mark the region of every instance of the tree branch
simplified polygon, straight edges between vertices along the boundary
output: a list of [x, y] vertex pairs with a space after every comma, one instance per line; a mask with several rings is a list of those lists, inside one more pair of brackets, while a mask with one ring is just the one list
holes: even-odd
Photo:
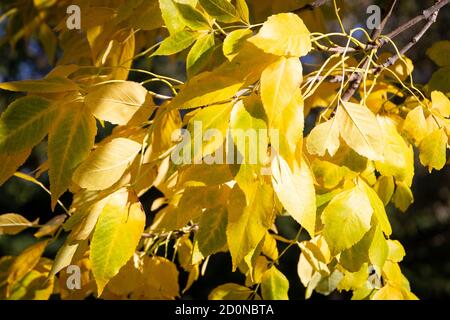
[[175, 230], [170, 232], [164, 232], [160, 233], [152, 231], [145, 233], [142, 234], [141, 238], [147, 239], [150, 238], [174, 238], [182, 236], [186, 234], [189, 234], [193, 232], [197, 232], [199, 227], [197, 224], [193, 224], [195, 225], [185, 227], [179, 230]]
[[331, 1], [332, 0], [317, 0], [313, 2], [312, 2], [292, 11], [293, 13], [298, 14], [302, 13], [306, 11], [312, 11], [317, 8]]

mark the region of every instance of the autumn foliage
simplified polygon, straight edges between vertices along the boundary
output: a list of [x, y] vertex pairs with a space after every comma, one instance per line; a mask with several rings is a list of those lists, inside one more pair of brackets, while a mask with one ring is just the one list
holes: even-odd
[[[306, 299], [315, 291], [327, 295], [334, 291], [353, 291], [353, 299], [416, 299], [400, 266], [405, 253], [392, 228], [384, 207], [391, 203], [404, 213], [413, 201], [414, 158], [431, 171], [444, 169], [450, 134], [450, 109], [448, 76], [449, 41], [438, 42], [427, 53], [440, 69], [429, 84], [420, 87], [412, 81], [413, 63], [406, 55], [409, 48], [397, 48], [394, 37], [409, 30], [405, 27], [392, 34], [359, 28], [325, 32], [321, 7], [303, 6], [305, 1], [219, 0], [104, 0], [48, 1], [12, 1], [5, 14], [10, 24], [5, 37], [12, 46], [21, 38], [38, 37], [54, 69], [42, 79], [0, 83], [0, 89], [26, 93], [8, 106], [0, 117], [0, 184], [14, 176], [41, 186], [50, 194], [51, 208], [62, 207], [65, 213], [42, 225], [14, 212], [0, 214], [0, 234], [14, 235], [28, 228], [36, 228], [35, 237], [40, 240], [16, 257], [8, 256], [0, 258], [0, 299], [48, 299], [53, 293], [64, 299], [82, 299], [93, 296], [105, 299], [172, 299], [182, 296], [207, 269], [209, 257], [220, 252], [229, 252], [233, 268], [246, 276], [244, 283], [224, 283], [208, 294], [210, 299], [288, 299], [289, 281], [279, 269], [279, 258], [294, 245], [300, 248], [297, 280], [306, 287]], [[187, 81], [136, 68], [133, 62], [143, 58], [159, 64], [165, 56], [185, 62]], [[19, 170], [37, 144], [48, 143], [48, 160], [28, 175]], [[276, 229], [278, 216], [290, 216], [298, 231], [297, 238], [287, 239]], [[67, 6], [79, 5], [81, 30], [72, 30], [67, 27]], [[429, 27], [447, 1], [438, 1], [419, 22]], [[56, 239], [66, 237], [54, 260], [43, 256], [45, 248]], [[80, 287], [67, 286], [73, 275], [70, 265], [80, 269]], [[141, 199], [153, 188], [164, 195], [148, 204]], [[335, 14], [332, 18], [342, 23], [335, 1], [321, 1]], [[152, 91], [148, 85], [156, 82], [167, 88], [170, 94]], [[72, 203], [63, 203], [60, 198], [66, 191], [73, 195]], [[140, 83], [129, 80], [130, 74], [138, 74], [146, 79]], [[304, 61], [310, 58], [323, 58], [313, 68]], [[225, 161], [231, 148], [239, 162]], [[105, 137], [98, 134], [111, 124], [112, 132]], [[188, 273], [187, 282], [179, 283], [179, 272]], [[48, 171], [49, 187], [38, 180]], [[236, 132], [248, 132], [247, 140], [241, 140]], [[212, 138], [201, 136], [207, 129], [214, 133]], [[356, 31], [363, 35], [360, 41], [355, 35]], [[147, 216], [143, 207], [152, 209]], [[305, 130], [307, 120], [312, 128]], [[173, 161], [176, 155], [184, 161]]]

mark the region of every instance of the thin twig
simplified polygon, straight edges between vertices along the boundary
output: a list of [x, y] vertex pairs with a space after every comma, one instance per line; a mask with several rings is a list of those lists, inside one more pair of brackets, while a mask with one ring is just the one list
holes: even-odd
[[171, 238], [176, 238], [183, 235], [192, 233], [193, 232], [197, 232], [199, 227], [197, 224], [193, 224], [192, 226], [188, 226], [183, 228], [182, 229], [168, 232], [163, 232], [159, 233], [154, 231], [151, 231], [147, 233], [143, 233], [141, 237], [146, 239], [151, 238], [166, 238], [170, 237]]

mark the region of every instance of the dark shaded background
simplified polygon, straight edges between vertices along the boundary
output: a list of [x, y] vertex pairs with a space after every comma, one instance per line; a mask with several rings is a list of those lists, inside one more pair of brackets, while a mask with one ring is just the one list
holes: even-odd
[[[412, 290], [420, 299], [450, 299], [450, 171], [447, 165], [442, 171], [429, 174], [420, 164], [416, 163], [416, 174], [412, 188], [415, 196], [415, 202], [406, 213], [401, 213], [391, 205], [387, 208], [393, 227], [393, 238], [401, 241], [405, 248], [407, 254], [400, 266], [410, 281]], [[14, 50], [6, 45], [0, 46], [0, 82], [25, 79], [37, 79], [43, 77], [51, 68], [38, 42], [33, 38], [28, 41], [20, 41]], [[14, 212], [22, 214], [31, 220], [40, 217], [43, 223], [60, 212], [51, 213], [49, 195], [35, 185], [12, 178], [0, 188], [0, 214]], [[424, 52], [435, 42], [449, 38], [450, 11], [447, 6], [440, 13], [437, 22], [413, 49], [407, 54], [415, 63], [414, 78], [417, 83], [427, 83], [436, 67]], [[244, 283], [244, 277], [240, 274], [231, 272], [231, 262], [228, 254], [218, 254], [210, 259], [209, 265], [206, 273], [183, 298], [190, 299], [206, 298], [211, 289], [218, 285], [228, 282]], [[288, 276], [291, 287], [289, 294], [292, 299], [303, 299], [304, 292], [296, 272], [299, 250], [294, 247], [281, 259], [280, 270]], [[344, 1], [346, 5], [341, 13], [346, 27], [364, 26], [367, 17], [365, 10], [369, 4], [378, 4], [383, 7], [391, 1]], [[394, 15], [386, 29], [389, 30], [418, 14], [423, 9], [432, 5], [435, 1], [422, 1], [400, 0]], [[18, 237], [0, 236], [0, 255], [16, 255], [34, 241], [31, 233], [23, 232]], [[161, 57], [152, 67], [146, 60], [140, 60], [135, 63], [141, 68], [152, 69], [159, 73], [170, 75], [184, 79], [184, 64]], [[33, 170], [46, 160], [46, 144], [43, 143], [35, 148], [32, 155], [21, 170], [28, 173]], [[289, 218], [282, 218], [277, 222], [284, 237], [293, 238], [298, 228]], [[20, 95], [1, 90], [0, 95], [0, 111]], [[349, 295], [334, 293], [327, 298], [313, 293], [313, 299], [340, 299]], [[409, 33], [397, 40], [400, 46], [410, 40], [416, 30], [412, 29]], [[142, 200], [146, 209], [150, 207], [153, 194], [149, 193]], [[47, 250], [46, 255], [53, 257], [58, 247], [58, 242]], [[327, 27], [329, 31], [337, 29], [336, 21], [330, 21]], [[67, 194], [62, 198], [63, 203], [70, 204], [71, 196]], [[5, 22], [0, 24], [0, 39], [4, 34]], [[43, 174], [41, 181], [48, 185], [48, 176]], [[3, 7], [0, 2], [0, 14]], [[131, 75], [132, 80], [139, 80]], [[182, 274], [183, 283], [186, 275]]]

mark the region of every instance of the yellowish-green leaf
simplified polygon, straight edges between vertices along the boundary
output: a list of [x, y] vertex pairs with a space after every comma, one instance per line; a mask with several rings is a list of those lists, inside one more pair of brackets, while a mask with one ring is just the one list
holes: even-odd
[[374, 162], [376, 169], [384, 176], [393, 176], [396, 180], [403, 181], [408, 185], [412, 184], [414, 173], [414, 154], [412, 146], [408, 145], [402, 136], [398, 132], [395, 125], [391, 119], [387, 117], [379, 116], [377, 118], [384, 136], [384, 156], [383, 160]]
[[374, 114], [365, 106], [349, 102], [343, 102], [342, 104], [338, 109], [336, 117], [339, 119], [340, 127], [340, 133], [342, 137], [347, 144], [349, 146], [359, 154], [372, 160], [383, 160], [384, 140], [380, 126]]
[[205, 257], [218, 252], [222, 250], [226, 246], [227, 242], [226, 232], [228, 216], [227, 218], [228, 213], [226, 207], [219, 207], [217, 208], [204, 211], [201, 216], [199, 222], [199, 228], [196, 239], [198, 241], [198, 245], [201, 252]]
[[261, 291], [263, 299], [268, 300], [287, 300], [289, 299], [288, 295], [289, 285], [288, 279], [273, 265], [269, 270], [265, 272], [262, 278], [261, 287]]
[[433, 169], [440, 170], [445, 166], [446, 162], [446, 153], [448, 138], [443, 128], [434, 131], [425, 137], [422, 141], [419, 147], [420, 152], [419, 156], [421, 164], [427, 167], [430, 173]]
[[77, 168], [73, 176], [73, 179], [80, 187], [92, 190], [102, 190], [111, 186], [120, 179], [140, 150], [142, 145], [132, 140], [123, 138], [116, 138], [105, 144], [100, 146], [90, 154], [86, 160]]
[[193, 6], [189, 4], [173, 1], [176, 7], [184, 21], [185, 24], [190, 28], [194, 30], [206, 30], [211, 28], [208, 19], [198, 10]]
[[381, 229], [389, 237], [392, 233], [392, 228], [389, 221], [388, 217], [386, 213], [384, 205], [375, 191], [362, 179], [358, 179], [358, 185], [361, 190], [365, 193], [369, 200], [374, 211], [374, 214]]
[[323, 234], [328, 244], [333, 255], [338, 253], [345, 249], [349, 248], [359, 241], [370, 228], [370, 224], [373, 211], [371, 204], [366, 194], [357, 187], [344, 191], [335, 197], [324, 210], [321, 217], [324, 225]]
[[73, 174], [76, 168], [88, 155], [94, 144], [97, 129], [95, 120], [82, 103], [74, 103], [65, 106], [61, 111], [56, 124], [54, 124], [50, 130], [48, 147], [50, 188], [52, 199], [51, 208], [54, 209], [59, 198], [69, 187]]
[[54, 117], [55, 105], [50, 101], [40, 97], [32, 96], [16, 99], [2, 115], [0, 119], [0, 153], [5, 154], [18, 153], [33, 147], [41, 141], [47, 134]]
[[0, 163], [2, 164], [0, 167], [0, 187], [4, 183], [16, 172], [19, 167], [23, 165], [30, 155], [31, 153], [31, 149], [27, 149], [19, 153], [9, 154], [0, 154]]
[[192, 76], [198, 73], [203, 67], [214, 47], [215, 44], [214, 35], [213, 33], [209, 33], [204, 35], [197, 39], [195, 43], [192, 47], [188, 54], [186, 61], [186, 65], [187, 71], [189, 76]]
[[239, 15], [236, 9], [229, 1], [225, 0], [198, 0], [201, 5], [209, 15], [215, 18], [219, 21], [227, 23], [231, 23], [239, 21], [240, 19]]
[[110, 279], [114, 277], [133, 255], [138, 244], [145, 226], [145, 214], [141, 205], [136, 197], [125, 190], [121, 190], [110, 196], [100, 215], [96, 226], [94, 232], [91, 244], [90, 258], [92, 265], [92, 269], [97, 285], [99, 297], [102, 293], [104, 288]]
[[248, 24], [250, 20], [249, 19], [249, 10], [246, 0], [236, 0], [236, 8], [239, 15], [242, 21]]
[[450, 41], [448, 40], [445, 40], [434, 43], [432, 47], [428, 49], [426, 53], [437, 65], [442, 67], [446, 66], [450, 66]]
[[16, 282], [23, 278], [26, 274], [33, 270], [38, 263], [49, 241], [41, 241], [26, 248], [14, 261], [9, 268], [7, 281], [8, 285], [7, 290], [7, 296], [11, 290]]
[[27, 80], [8, 82], [0, 83], [0, 88], [5, 90], [21, 92], [38, 93], [55, 93], [66, 92], [70, 91], [79, 90], [78, 85], [71, 80], [61, 77], [51, 77], [38, 80]]
[[147, 90], [141, 85], [137, 83], [129, 81], [124, 82], [116, 82], [92, 87], [88, 92], [84, 101], [91, 111], [98, 119], [110, 122], [114, 124], [124, 125], [132, 119], [133, 115], [135, 115], [139, 108], [144, 106], [147, 101]]
[[172, 55], [181, 51], [187, 48], [193, 44], [196, 40], [198, 38], [198, 34], [187, 30], [183, 30], [176, 33], [164, 39], [157, 50], [151, 56], [159, 56]]
[[247, 205], [245, 194], [236, 186], [232, 189], [228, 205], [228, 223], [226, 232], [228, 245], [232, 257], [233, 267], [234, 271], [245, 257], [254, 249], [255, 249], [265, 235], [267, 230], [272, 224], [271, 218], [273, 209], [273, 192], [270, 186], [266, 184], [258, 184], [255, 195], [250, 204]]
[[292, 171], [286, 161], [281, 156], [276, 156], [272, 162], [272, 183], [275, 191], [280, 201], [291, 216], [304, 228], [308, 231], [309, 235], [313, 238], [315, 234], [316, 210], [316, 202], [314, 184], [312, 173], [306, 161], [302, 160], [301, 164], [294, 163], [294, 170]]
[[[220, 147], [222, 147], [226, 134], [229, 122], [230, 114], [233, 106], [229, 103], [227, 104], [221, 104], [207, 107], [201, 110], [189, 121], [188, 130], [190, 131], [191, 135], [193, 150], [193, 162], [196, 163], [202, 159], [207, 155], [209, 155], [216, 151]], [[206, 133], [213, 135], [209, 137], [205, 137]]]
[[[175, 33], [182, 30], [185, 26], [185, 22], [183, 18], [177, 9], [175, 5], [175, 0], [159, 0], [159, 4], [162, 16], [166, 26], [171, 34]], [[192, 5], [190, 6], [195, 6], [198, 0], [178, 0], [178, 2], [185, 4]], [[148, 17], [145, 18], [148, 19]]]
[[300, 86], [302, 79], [302, 66], [300, 60], [295, 57], [288, 58], [282, 57], [280, 59], [267, 67], [263, 72], [261, 78], [261, 96], [266, 114], [268, 118], [270, 127], [277, 113], [282, 113], [288, 104], [292, 101], [297, 88]]
[[285, 56], [298, 57], [306, 55], [311, 49], [311, 43], [309, 31], [301, 19], [296, 15], [292, 13], [282, 13], [269, 17], [268, 19], [263, 25], [258, 34], [249, 40], [250, 41], [265, 52], [281, 56]]
[[236, 284], [232, 283], [228, 283], [219, 286], [212, 290], [208, 297], [209, 300], [246, 300], [253, 294], [253, 290], [243, 286]]
[[242, 47], [247, 39], [252, 35], [252, 31], [249, 29], [240, 29], [232, 31], [228, 34], [223, 43], [222, 49], [224, 54], [227, 59], [231, 61], [237, 55], [239, 51]]
[[6, 214], [4, 214], [0, 215], [0, 235], [8, 234], [10, 235], [14, 235], [19, 233], [29, 227], [32, 227], [34, 224], [22, 216], [18, 214], [10, 213]]

